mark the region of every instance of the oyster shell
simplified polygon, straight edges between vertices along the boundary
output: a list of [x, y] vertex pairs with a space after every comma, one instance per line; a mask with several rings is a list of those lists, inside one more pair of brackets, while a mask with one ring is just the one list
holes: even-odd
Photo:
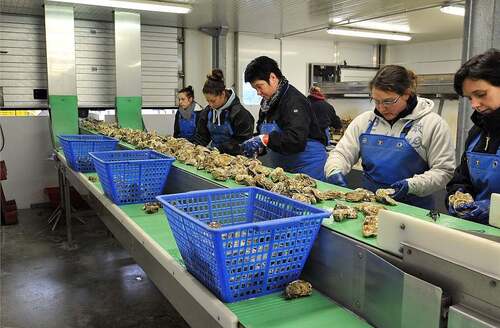
[[281, 181], [282, 182], [275, 183], [271, 190], [271, 191], [282, 195], [289, 196], [287, 184], [285, 182]]
[[378, 189], [375, 194], [375, 198], [377, 202], [384, 204], [393, 206], [397, 205], [397, 202], [389, 195], [393, 195], [396, 191], [393, 189]]
[[375, 194], [372, 192], [368, 190], [362, 188], [358, 188], [354, 190], [355, 191], [345, 193], [344, 195], [344, 199], [349, 202], [359, 202], [366, 201], [370, 202], [375, 200]]
[[315, 196], [318, 200], [319, 201], [332, 200], [340, 198], [345, 194], [343, 192], [335, 191], [336, 190], [321, 191], [315, 188], [311, 188]]
[[274, 183], [263, 174], [259, 174], [254, 177], [255, 182], [257, 186], [263, 188], [267, 190], [271, 190], [274, 186]]
[[311, 283], [308, 282], [303, 280], [297, 280], [290, 282], [286, 287], [284, 293], [284, 297], [287, 299], [292, 299], [301, 297], [310, 296], [312, 293], [312, 287]]
[[241, 175], [236, 175], [234, 179], [236, 183], [243, 185], [251, 186], [255, 186], [256, 184], [254, 177], [251, 176], [247, 174], [239, 174]]
[[307, 204], [313, 204], [313, 200], [315, 204], [316, 202], [316, 201], [315, 197], [307, 194], [301, 193], [293, 193], [292, 195], [292, 199], [300, 201]]
[[144, 204], [142, 209], [148, 214], [152, 214], [157, 213], [160, 208], [162, 207], [160, 202], [149, 202]]
[[315, 180], [306, 174], [299, 173], [299, 174], [294, 175], [293, 179], [296, 181], [297, 181], [304, 187], [311, 187], [316, 188], [317, 185]]
[[218, 154], [213, 157], [214, 165], [216, 167], [225, 167], [231, 165], [234, 159], [234, 156], [227, 154]]
[[215, 180], [224, 181], [225, 181], [228, 179], [230, 175], [229, 168], [215, 167], [211, 172], [211, 173]]
[[[464, 193], [459, 190], [455, 192], [455, 194], [449, 196], [448, 201], [449, 199], [449, 205], [454, 207], [453, 208], [456, 210], [462, 206], [473, 203], [474, 201], [473, 197], [468, 193]], [[463, 209], [462, 212], [464, 212]]]
[[334, 209], [332, 214], [334, 221], [338, 222], [342, 222], [346, 219], [356, 219], [358, 214], [356, 209], [352, 207], [342, 204], [337, 204]]
[[378, 232], [378, 217], [376, 216], [366, 216], [363, 222], [362, 227], [362, 233], [364, 237], [368, 237], [377, 236]]
[[365, 216], [374, 216], [378, 215], [378, 212], [383, 209], [387, 209], [384, 207], [385, 206], [367, 203], [366, 204], [362, 204], [358, 205], [355, 207], [358, 211], [362, 212]]
[[88, 176], [88, 180], [91, 182], [97, 182], [99, 180], [98, 177], [99, 176]]
[[269, 177], [272, 181], [276, 183], [282, 181], [286, 180], [288, 178], [284, 170], [280, 167], [276, 167], [275, 169], [270, 172]]

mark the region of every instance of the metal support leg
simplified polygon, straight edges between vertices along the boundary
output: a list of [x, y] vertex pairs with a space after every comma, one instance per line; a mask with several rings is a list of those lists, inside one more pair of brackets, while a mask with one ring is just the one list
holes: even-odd
[[70, 194], [69, 182], [66, 177], [66, 167], [61, 166], [60, 170], [62, 175], [63, 197], [61, 200], [61, 204], [63, 204], [63, 211], [65, 218], [66, 223], [67, 241], [67, 249], [74, 249], [75, 247], [72, 236], [72, 217], [71, 213]]

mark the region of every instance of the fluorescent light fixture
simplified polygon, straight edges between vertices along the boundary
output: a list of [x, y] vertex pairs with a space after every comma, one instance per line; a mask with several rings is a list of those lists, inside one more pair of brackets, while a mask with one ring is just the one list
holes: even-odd
[[449, 5], [447, 6], [442, 6], [440, 9], [441, 12], [448, 14], [456, 15], [461, 16], [465, 16], [465, 8], [462, 6], [453, 5]]
[[362, 21], [356, 22], [351, 23], [349, 19], [345, 19], [341, 17], [333, 17], [332, 22], [336, 24], [341, 23], [342, 26], [356, 27], [368, 29], [387, 31], [393, 32], [397, 32], [410, 33], [410, 27], [406, 24], [398, 24], [392, 23], [382, 22], [371, 20]]
[[56, 0], [54, 1], [48, 1], [51, 3], [66, 3], [87, 5], [107, 7], [123, 9], [136, 10], [146, 11], [163, 12], [170, 13], [185, 14], [189, 13], [193, 8], [189, 5], [180, 4], [172, 3], [168, 3], [149, 1], [134, 1], [112, 0]]
[[332, 27], [326, 30], [329, 34], [338, 35], [360, 37], [366, 38], [381, 39], [393, 40], [402, 41], [408, 41], [412, 39], [411, 35], [396, 33], [379, 31], [369, 30], [353, 29], [341, 27]]

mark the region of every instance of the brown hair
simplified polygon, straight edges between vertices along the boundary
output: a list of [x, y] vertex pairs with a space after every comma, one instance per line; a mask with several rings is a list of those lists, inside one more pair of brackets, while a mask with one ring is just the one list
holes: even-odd
[[211, 73], [212, 74], [207, 75], [207, 79], [202, 90], [203, 94], [220, 95], [225, 91], [226, 87], [224, 82], [224, 78], [222, 70], [218, 69], [213, 69]]
[[370, 91], [374, 88], [384, 91], [389, 92], [394, 92], [402, 96], [408, 89], [414, 94], [416, 93], [417, 79], [416, 74], [412, 71], [398, 65], [387, 65], [380, 69], [376, 74], [374, 78], [370, 81], [369, 85]]

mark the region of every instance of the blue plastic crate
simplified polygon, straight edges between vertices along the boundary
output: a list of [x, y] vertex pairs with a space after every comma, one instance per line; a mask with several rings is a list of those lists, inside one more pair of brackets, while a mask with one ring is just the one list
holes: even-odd
[[100, 181], [105, 194], [117, 205], [139, 203], [155, 201], [155, 197], [161, 194], [165, 186], [168, 175], [172, 164], [175, 160], [175, 158], [150, 150], [124, 150], [122, 151], [96, 152], [89, 154], [92, 158]]
[[[283, 290], [288, 283], [299, 278], [302, 270], [321, 224], [322, 219], [330, 216], [329, 212], [256, 187], [247, 188], [217, 189], [159, 196], [157, 198], [162, 204], [185, 265], [189, 271], [224, 302], [232, 302], [255, 297]], [[214, 221], [222, 224], [221, 228], [210, 228], [207, 224]]]
[[110, 137], [99, 135], [59, 135], [58, 137], [66, 159], [69, 165], [73, 170], [81, 172], [94, 172], [95, 169], [90, 156], [89, 157], [89, 152], [100, 151], [106, 151], [115, 150], [119, 141]]

